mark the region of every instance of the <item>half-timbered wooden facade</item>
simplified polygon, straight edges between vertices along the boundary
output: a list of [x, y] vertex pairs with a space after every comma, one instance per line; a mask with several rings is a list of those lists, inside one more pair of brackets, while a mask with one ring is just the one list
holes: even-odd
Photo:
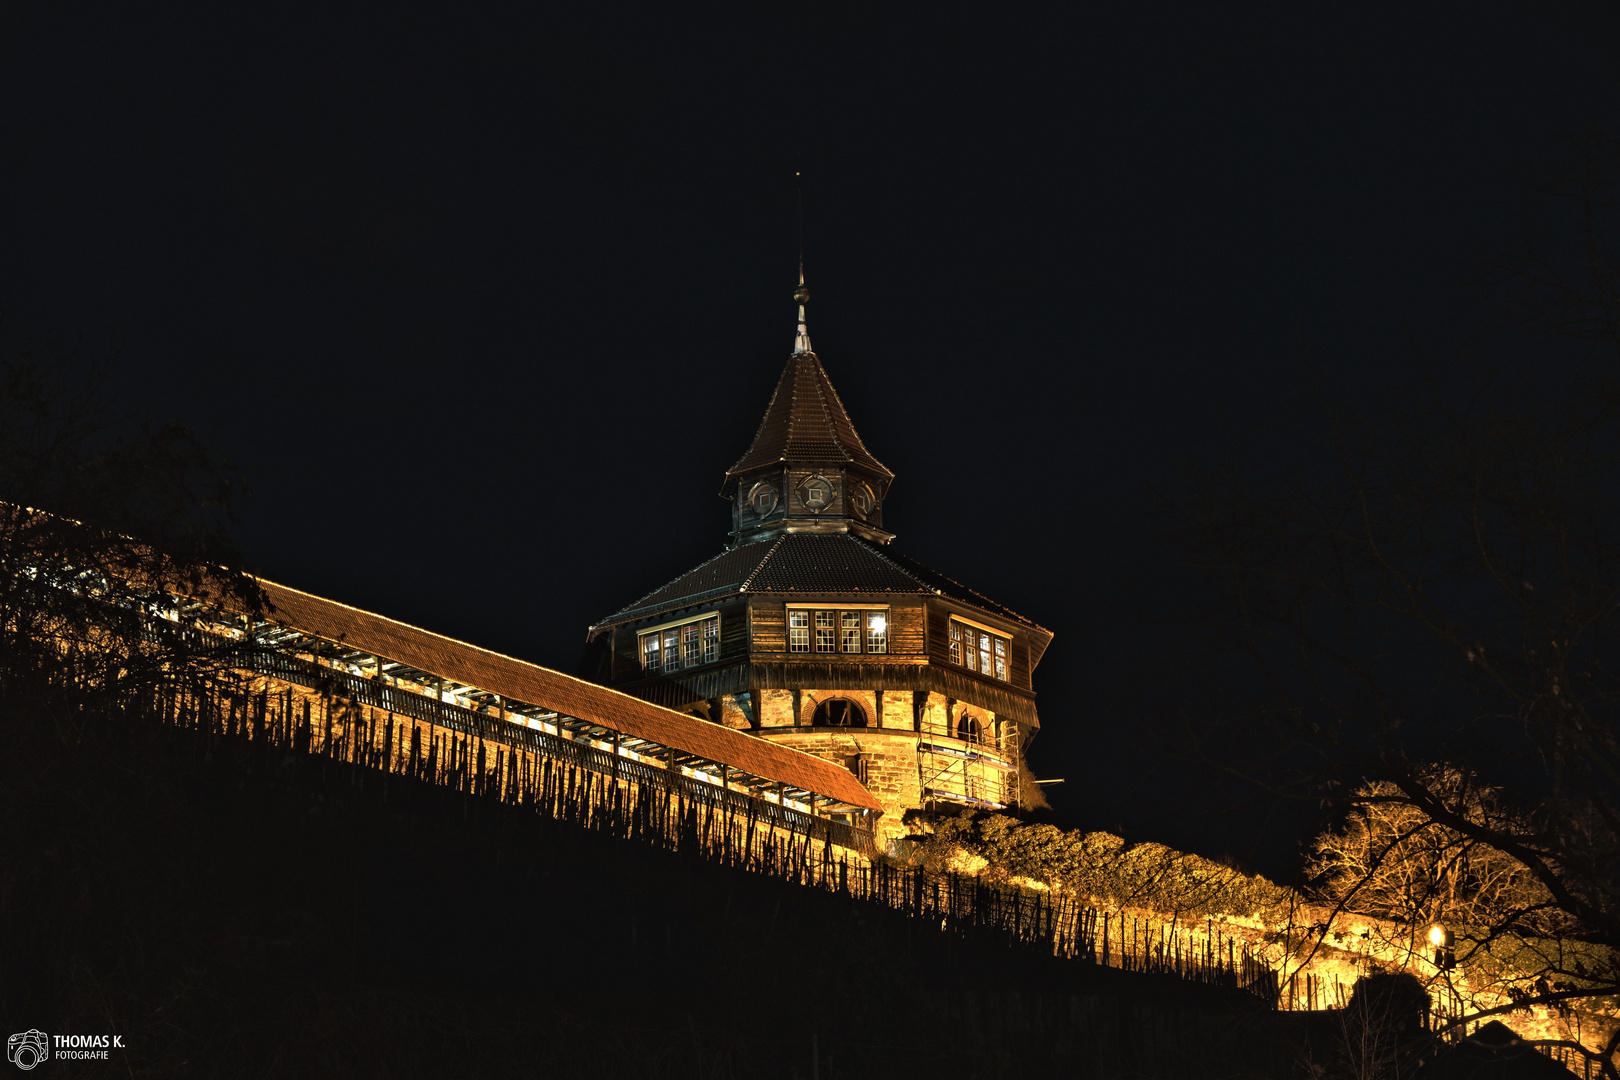
[[906, 812], [955, 806], [1001, 808], [1025, 801], [1023, 750], [1039, 727], [1031, 676], [1053, 635], [1037, 623], [893, 550], [882, 509], [894, 477], [865, 447], [808, 338], [804, 320], [805, 289], [800, 281], [798, 337], [751, 445], [726, 474], [721, 493], [731, 506], [732, 540], [720, 554], [597, 623], [588, 630], [585, 675], [638, 697], [828, 759], [849, 768], [884, 805], [883, 829], [891, 836], [903, 831]]

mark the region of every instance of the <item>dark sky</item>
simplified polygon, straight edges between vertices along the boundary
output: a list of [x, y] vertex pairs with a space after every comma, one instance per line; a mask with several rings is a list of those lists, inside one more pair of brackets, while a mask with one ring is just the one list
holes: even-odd
[[1290, 411], [1313, 363], [1350, 392], [1371, 394], [1411, 361], [1404, 333], [1439, 343], [1467, 329], [1468, 307], [1452, 286], [1475, 244], [1502, 236], [1562, 133], [1616, 118], [1620, 36], [1608, 7], [1573, 3], [1055, 4], [992, 16], [987, 5], [780, 4], [701, 16], [678, 4], [651, 8], [522, 4], [106, 5], [57, 1], [0, 6], [0, 287], [12, 329], [47, 328], [120, 342], [130, 401], [189, 421], [222, 445], [255, 490], [243, 509], [242, 546], [266, 576], [570, 671], [589, 623], [719, 551], [728, 525], [721, 474], [745, 449], [791, 345], [797, 233], [793, 173], [803, 170], [811, 337], [870, 449], [899, 476], [885, 516], [901, 550], [1038, 620], [1058, 635], [1036, 678], [1045, 730], [1032, 755], [1037, 772], [1069, 780], [1054, 795], [1060, 821], [1253, 855], [1252, 822], [1196, 814], [1198, 775], [1134, 746], [1177, 638], [1164, 630], [1186, 595], [1147, 490], [1174, 486], [1178, 465]]

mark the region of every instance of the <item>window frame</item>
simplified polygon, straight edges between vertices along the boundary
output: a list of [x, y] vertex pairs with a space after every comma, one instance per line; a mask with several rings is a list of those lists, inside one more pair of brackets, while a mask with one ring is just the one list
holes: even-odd
[[[764, 519], [774, 514], [781, 504], [780, 492], [775, 484], [768, 480], [762, 480], [757, 482], [750, 488], [745, 497], [745, 503], [757, 518]], [[769, 503], [762, 507], [761, 503]]]
[[[866, 728], [872, 725], [864, 705], [858, 700], [842, 695], [834, 695], [816, 702], [808, 726], [847, 729]], [[840, 724], [831, 720], [832, 707], [840, 704], [846, 707], [844, 711], [846, 721]], [[849, 717], [851, 712], [860, 717], [860, 723], [849, 722]], [[826, 722], [817, 724], [817, 716], [827, 716]]]
[[[794, 603], [786, 606], [786, 652], [796, 656], [841, 657], [889, 655], [891, 605], [870, 604], [820, 604]], [[882, 617], [883, 628], [874, 630], [873, 619]], [[858, 638], [858, 648], [850, 648], [852, 634]]]
[[835, 610], [814, 610], [812, 619], [813, 635], [813, 652], [818, 655], [832, 655], [838, 653], [838, 622], [839, 612]]
[[639, 672], [642, 677], [674, 674], [718, 661], [720, 650], [720, 612], [709, 611], [701, 614], [636, 630]]
[[1001, 682], [1011, 682], [1013, 636], [1009, 633], [953, 614], [948, 616], [947, 641], [947, 659], [951, 664]]

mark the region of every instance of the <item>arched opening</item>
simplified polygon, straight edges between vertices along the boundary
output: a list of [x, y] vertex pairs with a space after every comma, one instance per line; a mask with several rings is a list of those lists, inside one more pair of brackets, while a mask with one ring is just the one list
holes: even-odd
[[964, 713], [958, 718], [956, 730], [956, 737], [962, 740], [972, 742], [980, 742], [982, 731], [980, 723], [977, 717]]
[[831, 698], [818, 703], [812, 718], [812, 725], [819, 726], [864, 727], [868, 724], [866, 713], [860, 704], [847, 698]]

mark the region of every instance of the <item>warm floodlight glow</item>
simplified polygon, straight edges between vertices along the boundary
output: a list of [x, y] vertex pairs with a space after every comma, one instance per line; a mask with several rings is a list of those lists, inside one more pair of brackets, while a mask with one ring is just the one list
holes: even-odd
[[1427, 938], [1434, 949], [1433, 961], [1437, 969], [1448, 972], [1456, 966], [1455, 954], [1452, 947], [1454, 941], [1452, 932], [1440, 923], [1435, 923], [1428, 929]]

